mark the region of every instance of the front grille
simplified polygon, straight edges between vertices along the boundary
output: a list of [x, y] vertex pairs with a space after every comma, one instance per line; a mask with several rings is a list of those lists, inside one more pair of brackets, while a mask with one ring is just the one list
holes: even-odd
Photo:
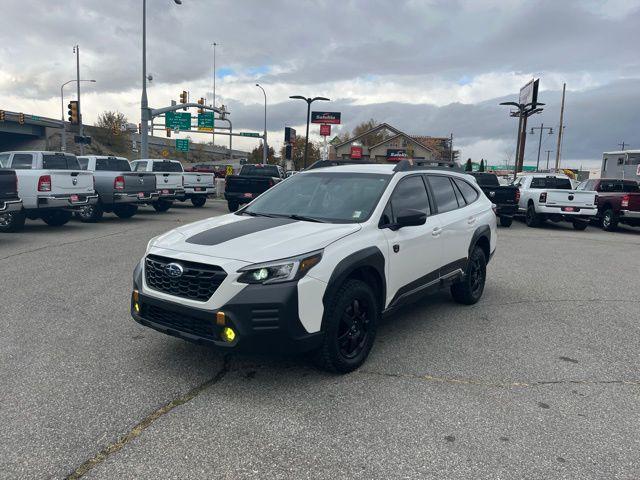
[[153, 305], [143, 304], [141, 313], [143, 318], [150, 321], [180, 332], [188, 333], [194, 335], [207, 339], [213, 340], [217, 338], [216, 333], [216, 328], [212, 323], [205, 320], [181, 314]]
[[[154, 255], [148, 255], [145, 261], [145, 277], [147, 285], [152, 289], [174, 296], [197, 301], [208, 301], [226, 277], [226, 273], [221, 267], [167, 258]], [[182, 266], [183, 274], [178, 277], [170, 277], [164, 269], [170, 263], [176, 263]]]

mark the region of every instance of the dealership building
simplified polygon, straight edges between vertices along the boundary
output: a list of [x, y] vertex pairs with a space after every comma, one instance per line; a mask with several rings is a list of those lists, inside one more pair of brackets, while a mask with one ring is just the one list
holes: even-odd
[[399, 130], [386, 123], [382, 123], [359, 135], [342, 142], [335, 142], [332, 146], [332, 157], [339, 159], [346, 159], [359, 160], [379, 163], [396, 162], [406, 158], [431, 162], [435, 165], [452, 165], [457, 158], [458, 151], [451, 151], [451, 139], [447, 137], [413, 136]]

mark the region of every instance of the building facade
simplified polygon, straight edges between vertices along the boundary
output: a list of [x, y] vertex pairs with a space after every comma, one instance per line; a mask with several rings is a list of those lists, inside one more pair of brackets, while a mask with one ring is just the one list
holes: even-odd
[[603, 153], [603, 158], [601, 166], [601, 178], [611, 178], [630, 179], [640, 181], [640, 150], [626, 150], [622, 151], [607, 152]]

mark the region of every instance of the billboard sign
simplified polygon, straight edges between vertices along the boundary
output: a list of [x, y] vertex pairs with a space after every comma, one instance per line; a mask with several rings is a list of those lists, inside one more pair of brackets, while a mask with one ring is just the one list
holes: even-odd
[[206, 112], [204, 113], [198, 114], [197, 120], [198, 122], [198, 131], [202, 131], [213, 132], [214, 126], [214, 112]]
[[532, 80], [525, 85], [520, 89], [519, 102], [521, 105], [532, 104], [530, 107], [532, 109], [536, 108], [538, 93], [539, 79]]
[[330, 135], [331, 133], [331, 125], [329, 124], [321, 124], [320, 127], [320, 135], [325, 137]]
[[361, 159], [362, 157], [363, 150], [361, 146], [351, 146], [350, 154], [350, 158], [353, 159]]
[[311, 123], [322, 124], [336, 124], [336, 125], [341, 123], [341, 112], [317, 112], [313, 111], [315, 112], [311, 112]]
[[409, 156], [406, 150], [407, 149], [387, 149], [386, 157], [387, 161], [398, 161], [409, 158]]

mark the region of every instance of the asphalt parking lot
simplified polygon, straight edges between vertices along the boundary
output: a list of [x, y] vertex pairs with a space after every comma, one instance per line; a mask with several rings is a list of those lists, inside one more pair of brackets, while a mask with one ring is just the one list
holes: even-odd
[[640, 229], [608, 233], [593, 227], [579, 233], [565, 223], [532, 230], [517, 222], [509, 229], [499, 229], [498, 251], [489, 267], [488, 280], [482, 302], [469, 308], [454, 303], [446, 293], [428, 298], [383, 323], [370, 358], [361, 370], [346, 376], [329, 375], [313, 368], [304, 358], [224, 355], [141, 327], [129, 317], [131, 273], [151, 237], [181, 224], [227, 211], [223, 202], [210, 202], [204, 210], [180, 206], [160, 215], [149, 208], [127, 222], [108, 214], [100, 225], [73, 223], [53, 229], [40, 222], [28, 222], [24, 233], [0, 235], [0, 329], [0, 478], [18, 478], [269, 478], [640, 478], [640, 248]]

